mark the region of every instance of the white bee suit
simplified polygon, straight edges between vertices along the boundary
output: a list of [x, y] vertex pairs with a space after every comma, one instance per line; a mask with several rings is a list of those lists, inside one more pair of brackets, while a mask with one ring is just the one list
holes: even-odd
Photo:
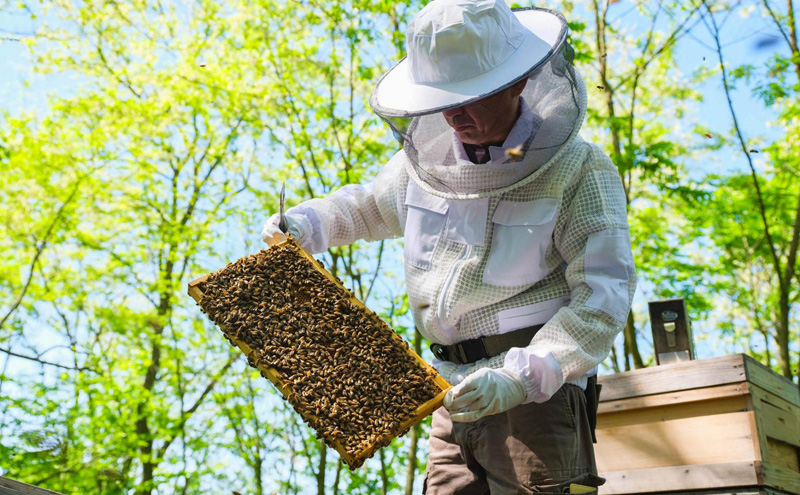
[[568, 79], [546, 67], [529, 78], [517, 126], [522, 128], [522, 139], [513, 129], [502, 149], [514, 148], [517, 141], [525, 141], [525, 150], [518, 162], [492, 150], [492, 162], [480, 165], [465, 162], [452, 129], [431, 136], [431, 156], [443, 157], [439, 163], [423, 163], [419, 135], [412, 150], [407, 146], [391, 159], [370, 185], [348, 185], [328, 197], [305, 202], [286, 213], [298, 227], [298, 242], [313, 253], [361, 239], [376, 240], [402, 236], [405, 240], [405, 273], [410, 306], [417, 326], [426, 338], [438, 344], [450, 344], [479, 337], [499, 334], [544, 323], [529, 345], [467, 366], [435, 360], [434, 364], [445, 379], [455, 384], [480, 367], [505, 368], [520, 376], [526, 390], [526, 402], [545, 402], [567, 381], [585, 387], [586, 377], [606, 357], [629, 312], [636, 282], [628, 231], [626, 201], [618, 170], [600, 149], [576, 136], [586, 111], [586, 87], [574, 71]]

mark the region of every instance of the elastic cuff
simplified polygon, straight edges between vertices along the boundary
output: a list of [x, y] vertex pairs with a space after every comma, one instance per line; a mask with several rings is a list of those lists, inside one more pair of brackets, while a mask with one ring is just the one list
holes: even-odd
[[290, 230], [296, 230], [296, 237], [294, 232], [291, 232], [296, 242], [305, 248], [304, 244], [309, 240], [313, 238], [313, 229], [312, 225], [306, 216], [301, 213], [293, 213], [291, 216], [295, 224], [290, 227]]
[[550, 399], [560, 388], [564, 383], [562, 371], [560, 366], [551, 353], [542, 355], [526, 348], [513, 348], [506, 354], [503, 368], [516, 374], [520, 379], [525, 388], [526, 396], [522, 403], [524, 404], [532, 402], [542, 403]]

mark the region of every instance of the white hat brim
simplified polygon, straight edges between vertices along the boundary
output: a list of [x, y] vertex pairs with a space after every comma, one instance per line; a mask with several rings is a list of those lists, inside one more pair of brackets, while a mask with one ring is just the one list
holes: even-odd
[[526, 29], [526, 35], [520, 47], [505, 61], [493, 69], [478, 76], [457, 82], [432, 85], [415, 83], [411, 80], [408, 68], [408, 59], [404, 58], [385, 74], [377, 84], [371, 96], [370, 103], [374, 111], [382, 116], [395, 117], [407, 117], [435, 113], [480, 99], [507, 87], [524, 77], [549, 60], [565, 41], [567, 32], [567, 23], [561, 14], [547, 9], [530, 8], [513, 11], [516, 17]]

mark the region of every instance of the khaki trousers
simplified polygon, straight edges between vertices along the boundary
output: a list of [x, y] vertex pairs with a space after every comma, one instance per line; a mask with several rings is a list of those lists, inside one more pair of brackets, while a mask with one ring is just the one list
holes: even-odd
[[564, 493], [571, 482], [595, 487], [605, 482], [597, 474], [584, 393], [579, 387], [566, 383], [548, 402], [524, 404], [503, 413], [482, 418], [472, 423], [453, 423], [445, 407], [434, 412], [429, 443], [429, 457], [423, 493], [430, 495], [515, 495], [538, 493]]

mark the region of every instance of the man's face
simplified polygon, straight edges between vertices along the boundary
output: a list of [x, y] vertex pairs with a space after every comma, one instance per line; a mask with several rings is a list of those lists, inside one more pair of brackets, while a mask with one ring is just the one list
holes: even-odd
[[496, 94], [460, 107], [444, 111], [443, 114], [447, 122], [455, 131], [462, 143], [469, 144], [485, 145], [503, 143], [518, 117], [519, 107], [519, 96], [524, 88], [527, 78], [522, 81]]

